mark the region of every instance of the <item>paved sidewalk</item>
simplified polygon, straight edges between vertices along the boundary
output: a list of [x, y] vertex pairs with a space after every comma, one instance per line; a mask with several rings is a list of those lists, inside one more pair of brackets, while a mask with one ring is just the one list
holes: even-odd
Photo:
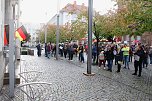
[[40, 71], [43, 73], [37, 79], [37, 81], [44, 82], [52, 83], [51, 88], [47, 93], [48, 93], [47, 97], [48, 97], [47, 101], [152, 101], [152, 66], [147, 68], [148, 69], [143, 69], [142, 75], [141, 77], [133, 76], [132, 74], [134, 70], [133, 68], [133, 64], [131, 64], [130, 69], [131, 70], [123, 69], [120, 73], [116, 73], [116, 66], [113, 67], [113, 71], [112, 73], [105, 70], [101, 68], [100, 70], [97, 66], [92, 66], [92, 72], [96, 74], [95, 76], [89, 77], [83, 75], [83, 72], [86, 72], [86, 63], [87, 62], [83, 63], [78, 62], [77, 58], [74, 58], [74, 61], [67, 61], [69, 60], [63, 58], [57, 61], [52, 56], [50, 60], [42, 55], [42, 57], [37, 57], [36, 55], [34, 56], [22, 56], [22, 60], [26, 60], [22, 62], [22, 71]]

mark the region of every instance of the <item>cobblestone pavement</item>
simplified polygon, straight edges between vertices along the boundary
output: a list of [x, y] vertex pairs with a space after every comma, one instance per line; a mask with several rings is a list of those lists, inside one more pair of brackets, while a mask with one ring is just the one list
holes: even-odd
[[37, 77], [37, 80], [35, 81], [52, 83], [50, 89], [48, 88], [47, 94], [45, 95], [48, 99], [45, 100], [48, 101], [152, 101], [152, 66], [150, 66], [146, 69], [143, 69], [142, 75], [141, 77], [133, 76], [132, 73], [134, 72], [133, 65], [131, 62], [130, 69], [130, 70], [126, 69], [122, 69], [120, 73], [116, 73], [116, 68], [115, 64], [113, 67], [113, 71], [112, 73], [107, 71], [102, 68], [99, 69], [97, 66], [92, 66], [92, 72], [96, 74], [95, 75], [90, 77], [83, 75], [83, 72], [86, 72], [87, 68], [86, 62], [82, 63], [78, 62], [77, 58], [74, 58], [74, 61], [67, 61], [69, 60], [63, 58], [57, 61], [52, 57], [49, 59], [43, 56], [38, 58], [35, 54], [35, 56], [22, 56], [22, 66], [22, 71], [40, 71], [43, 73]]

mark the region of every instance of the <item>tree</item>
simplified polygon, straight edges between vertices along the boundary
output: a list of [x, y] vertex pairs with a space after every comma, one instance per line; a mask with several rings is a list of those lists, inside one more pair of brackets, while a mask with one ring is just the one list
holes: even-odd
[[[126, 0], [128, 1], [124, 0], [114, 0], [116, 1], [118, 5], [118, 9], [116, 15], [117, 16], [119, 16], [119, 18], [123, 18], [125, 21], [126, 26], [123, 27], [128, 30], [124, 31], [130, 33], [130, 37], [132, 35], [140, 35], [144, 32], [147, 31], [151, 31], [152, 29], [152, 24], [151, 26], [152, 20], [151, 18], [152, 14], [152, 1], [150, 0]], [[121, 12], [122, 10], [123, 12], [123, 13]], [[121, 26], [123, 25], [121, 24], [120, 24]], [[117, 19], [118, 21], [118, 18]]]
[[70, 26], [70, 30], [72, 35], [72, 39], [75, 40], [81, 40], [79, 39], [84, 38], [87, 32], [87, 26], [88, 26], [87, 22], [87, 18], [86, 15], [87, 17], [87, 12], [85, 11], [81, 11], [81, 12], [78, 16], [77, 14], [77, 18], [76, 21], [72, 22], [72, 24]]

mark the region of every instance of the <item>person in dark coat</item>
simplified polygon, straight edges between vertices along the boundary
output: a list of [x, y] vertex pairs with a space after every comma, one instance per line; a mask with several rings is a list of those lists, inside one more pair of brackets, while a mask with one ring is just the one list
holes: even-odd
[[116, 56], [118, 61], [117, 64], [117, 71], [115, 72], [119, 73], [121, 69], [121, 65], [123, 64], [123, 51], [121, 49], [123, 48], [121, 47], [119, 51], [118, 49], [118, 52]]
[[82, 45], [79, 47], [79, 61], [84, 63], [84, 49]]
[[105, 56], [108, 63], [108, 64], [107, 67], [108, 65], [108, 70], [106, 70], [112, 72], [112, 69], [114, 57], [113, 50], [109, 47], [107, 51], [105, 52]]
[[93, 58], [93, 62], [94, 64], [97, 56], [97, 47], [95, 43], [92, 48], [92, 54]]
[[68, 50], [67, 49], [67, 45], [64, 45], [63, 50], [65, 59], [67, 56]]
[[47, 43], [45, 43], [45, 57], [48, 57], [47, 50]]
[[[140, 78], [142, 70], [142, 65], [144, 58], [144, 54], [145, 54], [143, 49], [142, 46], [139, 46], [137, 50], [134, 54], [134, 55], [138, 57], [135, 58], [134, 65], [135, 69], [135, 73], [133, 73], [133, 75], [137, 75], [137, 72], [139, 68], [139, 75], [138, 75]], [[136, 60], [136, 58], [137, 58], [137, 59]]]
[[74, 51], [73, 45], [70, 45], [69, 50], [69, 60], [72, 61], [73, 61], [73, 57]]
[[37, 47], [37, 54], [39, 58], [41, 55], [41, 47], [39, 43], [36, 47]]

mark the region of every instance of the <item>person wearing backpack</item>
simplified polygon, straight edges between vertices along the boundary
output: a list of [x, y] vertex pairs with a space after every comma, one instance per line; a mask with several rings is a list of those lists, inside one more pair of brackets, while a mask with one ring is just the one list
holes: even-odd
[[99, 55], [99, 69], [103, 63], [104, 66], [104, 69], [106, 69], [105, 66], [105, 52], [103, 51], [101, 51]]

